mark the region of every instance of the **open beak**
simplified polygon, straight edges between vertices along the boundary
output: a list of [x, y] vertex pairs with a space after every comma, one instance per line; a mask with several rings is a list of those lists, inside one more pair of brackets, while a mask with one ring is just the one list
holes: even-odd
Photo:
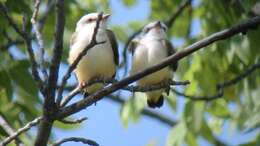
[[110, 14], [104, 14], [102, 18], [104, 20], [108, 19], [110, 16]]

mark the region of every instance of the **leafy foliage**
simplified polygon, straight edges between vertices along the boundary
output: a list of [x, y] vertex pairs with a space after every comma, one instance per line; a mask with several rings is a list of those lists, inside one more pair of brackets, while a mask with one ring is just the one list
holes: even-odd
[[[260, 90], [260, 71], [258, 70], [234, 86], [225, 89], [223, 98], [215, 101], [207, 102], [196, 102], [186, 99], [183, 104], [184, 110], [178, 120], [178, 123], [170, 129], [166, 144], [168, 146], [185, 144], [191, 146], [198, 145], [199, 136], [215, 146], [216, 142], [215, 135], [221, 131], [223, 121], [227, 121], [237, 129], [243, 131], [248, 130], [249, 132], [259, 129], [260, 121], [260, 104], [259, 100]], [[211, 95], [216, 93], [216, 84], [235, 77], [249, 66], [260, 61], [260, 45], [259, 41], [260, 35], [260, 28], [243, 35], [242, 34], [213, 44], [209, 46], [204, 50], [187, 57], [179, 62], [179, 67], [175, 78], [186, 80], [190, 80], [191, 84], [183, 89], [186, 94], [195, 95]], [[17, 34], [10, 26], [4, 16], [0, 12], [0, 110], [0, 114], [5, 116], [12, 126], [17, 129], [29, 121], [40, 115], [42, 103], [42, 98], [34, 80], [31, 75], [31, 69], [24, 44], [14, 42], [21, 39]], [[216, 32], [231, 26], [248, 18], [248, 13], [252, 7], [259, 0], [246, 0], [242, 1], [230, 0], [193, 0], [191, 7], [185, 9], [173, 25], [169, 28], [168, 35], [170, 39], [175, 38], [185, 41], [176, 49], [180, 50], [184, 47]], [[99, 0], [95, 1], [87, 0], [71, 0], [66, 2], [65, 8], [66, 20], [64, 41], [65, 45], [64, 53], [62, 63], [67, 64], [66, 57], [68, 53], [69, 44], [69, 40], [78, 19], [83, 15], [89, 12], [96, 11], [113, 12], [109, 0]], [[180, 0], [155, 0], [149, 1], [150, 7], [149, 17], [141, 21], [132, 21], [127, 24], [111, 26], [120, 42], [124, 44], [130, 35], [146, 23], [155, 19], [167, 20], [178, 7], [182, 1]], [[22, 26], [22, 19], [25, 15], [26, 25], [26, 29], [31, 35], [32, 28], [30, 21], [33, 9], [33, 0], [0, 0], [1, 3], [5, 3], [8, 9], [10, 15], [21, 28]], [[45, 9], [51, 5], [46, 1], [42, 1], [38, 19], [46, 17], [42, 31], [47, 60], [50, 60], [51, 53], [53, 47], [55, 20], [54, 8], [45, 16]], [[138, 122], [142, 110], [145, 106], [145, 96], [139, 94], [135, 97], [130, 99], [122, 105], [120, 115], [123, 125], [127, 126], [129, 119]], [[172, 92], [166, 101], [174, 113], [176, 112], [176, 105], [180, 104]], [[135, 7], [139, 0], [122, 0], [121, 2], [127, 7]], [[244, 145], [258, 145], [260, 135], [258, 130], [256, 138]], [[65, 126], [58, 122], [55, 127], [65, 129], [72, 129], [78, 127]], [[7, 135], [0, 126], [0, 139]], [[194, 27], [194, 21], [199, 21], [199, 26]], [[37, 46], [34, 46], [34, 50], [37, 50]], [[34, 36], [33, 43], [36, 43]], [[124, 70], [123, 66], [120, 70]], [[191, 36], [190, 31], [193, 32]], [[49, 61], [46, 65], [47, 68]]]

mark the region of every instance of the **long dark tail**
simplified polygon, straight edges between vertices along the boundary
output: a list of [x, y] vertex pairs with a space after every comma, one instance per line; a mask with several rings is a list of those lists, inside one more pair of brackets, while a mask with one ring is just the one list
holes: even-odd
[[163, 105], [164, 101], [164, 97], [161, 95], [157, 101], [153, 100], [155, 98], [148, 98], [147, 103], [150, 108], [157, 108], [155, 107], [159, 108]]

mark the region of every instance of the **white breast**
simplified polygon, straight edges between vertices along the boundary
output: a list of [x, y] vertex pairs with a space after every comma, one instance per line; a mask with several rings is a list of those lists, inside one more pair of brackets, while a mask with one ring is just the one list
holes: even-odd
[[[163, 60], [163, 59], [167, 57], [167, 51], [166, 49], [159, 40], [153, 40], [144, 38], [144, 39], [141, 40], [139, 45], [137, 47], [134, 54], [133, 59], [131, 74], [136, 73], [145, 69], [146, 68], [156, 64]], [[171, 74], [172, 74], [169, 68], [170, 67], [167, 67], [163, 69], [145, 77], [138, 81], [139, 84], [141, 85], [150, 84], [154, 84], [163, 81], [163, 80], [171, 78]]]
[[[87, 55], [85, 55], [79, 63], [75, 71], [77, 77], [79, 81], [80, 82], [84, 82], [96, 77], [105, 77], [110, 78], [114, 75], [115, 71], [115, 67], [113, 51], [107, 36], [105, 30], [99, 30], [96, 37], [97, 38], [97, 42], [106, 41], [104, 44], [99, 44], [88, 50]], [[91, 39], [92, 35], [91, 33], [86, 33], [91, 31], [87, 30], [83, 30], [85, 31], [79, 32], [78, 37], [79, 37], [76, 41], [71, 47], [71, 49], [69, 55], [69, 63], [71, 63], [75, 60], [78, 55], [89, 43]]]

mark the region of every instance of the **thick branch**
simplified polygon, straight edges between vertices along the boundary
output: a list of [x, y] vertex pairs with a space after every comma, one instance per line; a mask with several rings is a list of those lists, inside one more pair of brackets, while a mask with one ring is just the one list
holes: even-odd
[[[132, 85], [124, 87], [121, 89], [126, 90], [132, 92], [144, 92], [156, 90], [170, 87], [172, 85], [188, 85], [189, 83], [189, 81], [185, 81], [181, 82], [169, 80], [167, 81], [156, 84], [144, 86], [134, 86]], [[71, 99], [82, 91], [82, 89], [83, 89], [96, 83], [104, 83], [106, 84], [115, 83], [119, 82], [115, 79], [93, 79], [88, 82], [84, 83], [86, 84], [80, 88], [80, 86], [78, 86], [70, 92], [69, 92], [67, 96], [64, 97], [62, 102], [61, 103], [61, 107], [64, 107]]]
[[210, 96], [199, 96], [189, 95], [180, 92], [175, 89], [171, 89], [173, 92], [182, 97], [183, 97], [196, 101], [209, 101], [214, 100], [220, 98], [224, 95], [224, 88], [230, 86], [234, 85], [238, 82], [247, 77], [257, 69], [260, 69], [260, 63], [256, 63], [258, 64], [253, 64], [253, 65], [246, 69], [240, 74], [234, 78], [230, 80], [226, 81], [223, 82], [216, 85], [217, 91], [218, 92], [214, 95]]
[[175, 63], [179, 60], [193, 53], [198, 50], [215, 42], [219, 40], [222, 40], [233, 36], [242, 32], [246, 32], [249, 28], [250, 29], [257, 27], [260, 23], [260, 17], [256, 17], [252, 18], [245, 22], [225, 30], [216, 33], [202, 40], [195, 43], [168, 57], [159, 63], [139, 72], [136, 74], [126, 78], [120, 81], [102, 89], [95, 93], [82, 100], [67, 107], [62, 109], [59, 114], [58, 118], [61, 119], [72, 114], [77, 112], [91, 105], [101, 99], [105, 96], [117, 90], [122, 88], [127, 85], [136, 81], [147, 75], [157, 71], [169, 65], [170, 64]]
[[42, 121], [42, 117], [39, 117], [37, 118], [32, 121], [28, 123], [23, 127], [19, 129], [14, 133], [5, 139], [0, 143], [0, 145], [6, 145], [11, 142], [11, 141], [15, 139], [21, 134], [27, 131], [32, 127], [36, 125], [40, 122], [41, 119]]
[[70, 138], [65, 138], [53, 144], [52, 146], [58, 146], [64, 143], [69, 142], [80, 142], [84, 144], [86, 144], [92, 146], [99, 146], [99, 144], [92, 140], [79, 137], [68, 137]]
[[64, 6], [64, 0], [57, 0], [56, 3], [56, 9], [57, 7], [56, 16], [56, 20], [55, 33], [54, 44], [53, 57], [52, 57], [49, 75], [47, 88], [46, 89], [44, 93], [45, 93], [44, 101], [43, 118], [40, 123], [39, 129], [37, 135], [35, 143], [35, 146], [46, 146], [50, 135], [55, 115], [57, 111], [57, 108], [55, 104], [55, 93], [59, 70], [61, 58], [63, 51], [63, 38], [65, 21]]

